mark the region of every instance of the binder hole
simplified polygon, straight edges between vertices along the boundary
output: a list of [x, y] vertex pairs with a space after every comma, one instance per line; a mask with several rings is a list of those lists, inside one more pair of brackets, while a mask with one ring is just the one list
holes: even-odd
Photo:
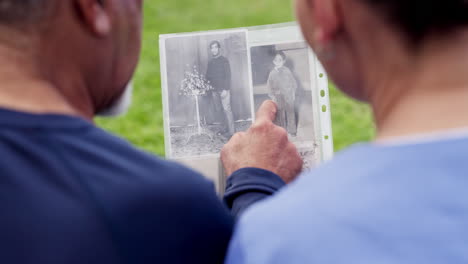
[[326, 105], [322, 105], [322, 112], [325, 112], [323, 113], [327, 112], [327, 106]]
[[321, 97], [325, 97], [326, 93], [325, 95], [325, 90], [321, 90], [320, 93], [320, 94]]

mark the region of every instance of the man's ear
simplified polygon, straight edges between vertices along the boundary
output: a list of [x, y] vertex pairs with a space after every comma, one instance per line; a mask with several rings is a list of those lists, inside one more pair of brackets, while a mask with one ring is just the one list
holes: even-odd
[[90, 31], [97, 36], [102, 37], [107, 36], [111, 30], [111, 22], [106, 5], [109, 0], [75, 0], [75, 7], [83, 20], [84, 25], [89, 28]]

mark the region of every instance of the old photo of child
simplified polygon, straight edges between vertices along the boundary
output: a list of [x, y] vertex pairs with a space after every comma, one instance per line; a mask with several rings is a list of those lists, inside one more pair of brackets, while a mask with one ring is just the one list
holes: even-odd
[[289, 134], [294, 137], [297, 135], [297, 126], [295, 108], [296, 92], [297, 86], [298, 88], [297, 82], [291, 70], [287, 67], [285, 65], [287, 59], [286, 54], [282, 51], [276, 51], [273, 61], [274, 67], [270, 72], [267, 83], [269, 97], [277, 104], [278, 108], [277, 116], [275, 122], [278, 125], [286, 129]]

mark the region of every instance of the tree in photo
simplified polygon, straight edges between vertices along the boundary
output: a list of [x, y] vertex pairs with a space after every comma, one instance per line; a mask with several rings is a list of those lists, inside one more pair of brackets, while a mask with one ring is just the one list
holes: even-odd
[[200, 96], [206, 95], [209, 91], [214, 89], [213, 87], [203, 74], [199, 72], [195, 64], [190, 70], [185, 72], [185, 77], [181, 82], [180, 91], [180, 95], [191, 96], [195, 99], [196, 107], [196, 115], [197, 119], [198, 135], [202, 133], [201, 123], [199, 102]]

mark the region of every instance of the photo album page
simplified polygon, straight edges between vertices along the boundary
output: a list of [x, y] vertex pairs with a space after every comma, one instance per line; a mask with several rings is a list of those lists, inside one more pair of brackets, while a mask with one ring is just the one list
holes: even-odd
[[220, 159], [220, 152], [223, 147], [235, 133], [247, 130], [255, 120], [255, 113], [264, 100], [272, 100], [277, 104], [278, 110], [275, 123], [286, 130], [290, 139], [297, 147], [304, 161], [304, 170], [308, 170], [331, 158], [333, 154], [333, 145], [328, 90], [328, 79], [321, 65], [303, 38], [298, 26], [292, 23], [256, 27], [191, 33], [160, 35], [161, 76], [164, 112], [165, 142], [166, 158], [182, 163], [199, 172], [214, 182], [219, 193], [223, 192], [226, 177]]

